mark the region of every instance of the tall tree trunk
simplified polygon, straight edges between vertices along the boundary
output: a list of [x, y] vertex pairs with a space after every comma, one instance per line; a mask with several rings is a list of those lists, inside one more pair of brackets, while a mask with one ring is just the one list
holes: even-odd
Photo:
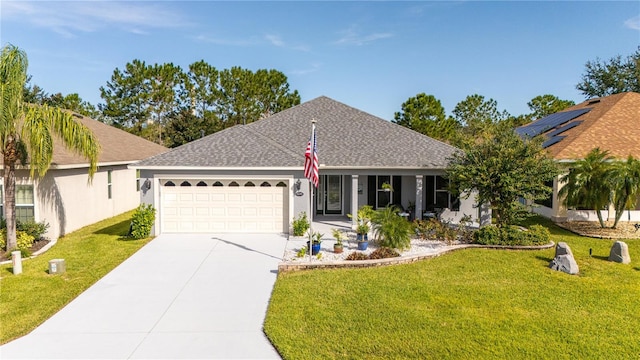
[[612, 228], [616, 228], [619, 221], [624, 211], [625, 207], [625, 206], [629, 200], [629, 196], [623, 196], [625, 197], [621, 200], [617, 200], [619, 201], [615, 204], [615, 219]]
[[602, 214], [600, 209], [596, 209], [596, 212], [598, 220], [600, 224], [601, 228], [605, 228], [606, 227], [603, 220]]
[[15, 162], [12, 162], [5, 154], [4, 159], [4, 205], [6, 224], [6, 251], [14, 250], [17, 246], [16, 233], [16, 219], [15, 196]]
[[18, 149], [15, 137], [8, 137], [3, 155], [4, 167], [4, 208], [6, 224], [6, 251], [14, 250], [17, 246], [16, 233], [16, 218], [15, 195], [15, 166], [18, 159]]

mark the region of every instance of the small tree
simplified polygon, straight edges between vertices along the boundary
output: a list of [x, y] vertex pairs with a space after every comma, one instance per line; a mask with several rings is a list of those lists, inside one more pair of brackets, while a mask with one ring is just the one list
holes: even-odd
[[490, 138], [455, 154], [446, 170], [453, 189], [469, 194], [473, 190], [477, 191], [476, 201], [480, 204], [489, 204], [495, 217], [497, 226], [512, 224], [526, 216], [527, 212], [525, 207], [519, 202], [520, 198], [531, 200], [538, 200], [546, 198], [551, 190], [544, 184], [559, 174], [559, 169], [554, 161], [541, 146], [542, 138], [522, 139], [506, 124], [499, 124]]
[[613, 164], [610, 171], [610, 177], [614, 190], [615, 221], [612, 227], [616, 228], [619, 221], [625, 209], [631, 209], [636, 203], [637, 199], [640, 194], [640, 160], [636, 159], [632, 156], [629, 156], [626, 161], [620, 161]]
[[605, 227], [604, 221], [600, 210], [604, 208], [610, 203], [610, 199], [612, 188], [610, 166], [610, 161], [612, 160], [607, 151], [603, 151], [598, 148], [594, 148], [584, 159], [578, 160], [560, 180], [566, 184], [561, 189], [559, 193], [566, 205], [572, 207], [577, 207], [595, 210], [601, 227]]

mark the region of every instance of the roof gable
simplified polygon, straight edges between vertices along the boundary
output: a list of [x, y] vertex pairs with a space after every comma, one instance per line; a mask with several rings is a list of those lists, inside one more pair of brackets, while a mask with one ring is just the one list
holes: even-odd
[[199, 167], [302, 167], [304, 163], [304, 154], [311, 130], [311, 120], [316, 119], [319, 161], [321, 167], [380, 168], [444, 168], [456, 148], [413, 131], [323, 96], [285, 110], [269, 117], [246, 125], [238, 125], [176, 148], [170, 152], [141, 161], [137, 166], [167, 167], [176, 166]]

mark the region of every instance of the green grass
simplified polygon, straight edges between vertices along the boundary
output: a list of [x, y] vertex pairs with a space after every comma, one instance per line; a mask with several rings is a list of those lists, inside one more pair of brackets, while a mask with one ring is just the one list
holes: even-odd
[[[555, 242], [565, 241], [570, 245], [580, 269], [580, 275], [574, 276], [550, 270], [547, 266], [554, 255], [554, 249], [538, 251], [513, 251], [470, 249], [450, 253], [436, 258], [407, 265], [360, 269], [318, 270], [279, 274], [265, 321], [265, 332], [285, 359], [437, 359], [444, 358], [483, 359], [487, 358], [510, 359], [552, 358], [563, 359], [639, 359], [640, 352], [640, 240], [626, 240], [632, 259], [632, 264], [619, 264], [606, 261], [613, 241], [584, 238], [563, 230], [538, 217], [535, 221], [549, 227]], [[593, 256], [589, 257], [589, 249], [593, 249]]]
[[[128, 230], [133, 211], [131, 211], [86, 227], [60, 238], [52, 248], [36, 258], [23, 261], [23, 274], [13, 276], [11, 264], [0, 266], [0, 345], [30, 332], [147, 243], [150, 239], [131, 241], [122, 237]], [[65, 259], [66, 273], [58, 275], [48, 275], [48, 261], [57, 258]]]

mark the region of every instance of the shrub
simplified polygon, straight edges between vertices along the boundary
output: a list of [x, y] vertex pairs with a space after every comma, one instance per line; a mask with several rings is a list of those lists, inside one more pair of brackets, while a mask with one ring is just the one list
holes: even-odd
[[546, 227], [539, 225], [534, 225], [528, 230], [524, 230], [517, 226], [511, 225], [500, 228], [489, 226], [483, 227], [475, 233], [474, 238], [476, 243], [486, 245], [498, 245], [521, 246], [528, 246], [543, 245], [549, 243], [550, 239], [550, 232]]
[[381, 247], [372, 252], [369, 256], [369, 259], [381, 259], [386, 258], [399, 257], [400, 255], [398, 252], [390, 248], [386, 247]]
[[130, 232], [129, 236], [135, 239], [142, 239], [150, 236], [151, 229], [155, 220], [155, 210], [152, 204], [141, 204], [134, 213], [132, 217], [131, 223]]
[[308, 230], [310, 228], [310, 224], [307, 218], [307, 216], [306, 212], [301, 212], [293, 221], [293, 235], [296, 236], [303, 236]]
[[[17, 230], [16, 234], [17, 247], [14, 249], [7, 249], [7, 253], [11, 253], [12, 251], [19, 250], [24, 258], [31, 256], [30, 248], [33, 247], [34, 237], [23, 231]], [[0, 232], [0, 248], [4, 249], [6, 246], [6, 229], [2, 229]]]
[[474, 233], [474, 241], [479, 244], [486, 245], [499, 245], [501, 240], [500, 229], [494, 226], [484, 226]]
[[22, 222], [18, 221], [16, 225], [16, 229], [20, 231], [24, 231], [31, 236], [36, 240], [41, 239], [46, 232], [50, 225], [48, 223], [42, 222], [28, 221]]
[[541, 225], [532, 225], [529, 229], [529, 231], [525, 233], [528, 238], [528, 242], [532, 245], [543, 245], [548, 244], [551, 240], [551, 235], [549, 229]]
[[413, 230], [412, 224], [402, 217], [397, 214], [398, 210], [395, 206], [390, 206], [378, 210], [374, 213], [371, 220], [376, 240], [381, 246], [391, 248], [404, 249], [410, 247], [411, 234]]
[[353, 252], [347, 256], [346, 259], [347, 260], [368, 260], [369, 258], [365, 253], [359, 252]]

